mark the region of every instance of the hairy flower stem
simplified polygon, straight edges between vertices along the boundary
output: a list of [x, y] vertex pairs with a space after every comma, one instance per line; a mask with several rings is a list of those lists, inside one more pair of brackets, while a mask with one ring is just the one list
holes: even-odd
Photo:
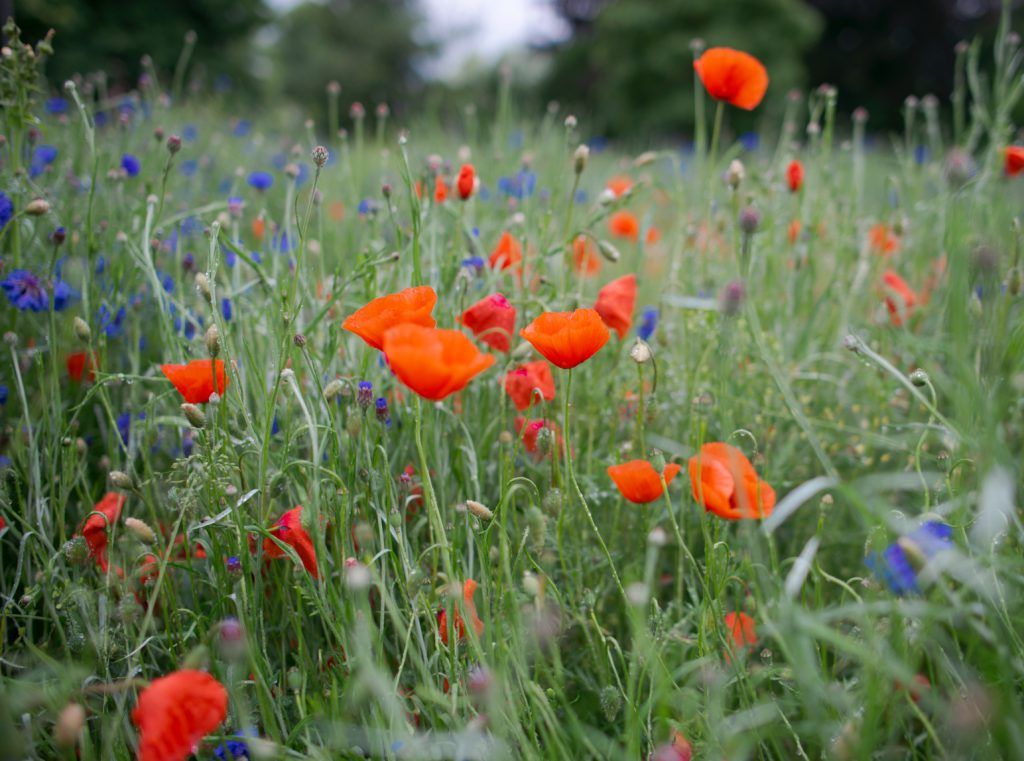
[[454, 580], [452, 559], [443, 521], [430, 475], [429, 467], [423, 443], [422, 428], [422, 399], [417, 395], [414, 410], [414, 427], [415, 443], [419, 461], [420, 473], [429, 520], [434, 537], [434, 541], [440, 550], [443, 569], [449, 582]]

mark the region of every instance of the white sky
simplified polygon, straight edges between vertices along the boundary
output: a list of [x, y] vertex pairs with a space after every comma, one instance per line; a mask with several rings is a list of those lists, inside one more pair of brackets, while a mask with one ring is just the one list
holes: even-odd
[[[563, 24], [545, 0], [417, 0], [429, 25], [426, 34], [441, 44], [441, 55], [427, 67], [427, 74], [442, 78], [456, 75], [464, 62], [477, 57], [491, 63], [507, 51], [522, 47], [532, 42], [550, 40], [563, 35]], [[285, 10], [298, 4], [302, 0], [268, 0], [270, 5], [279, 10]]]

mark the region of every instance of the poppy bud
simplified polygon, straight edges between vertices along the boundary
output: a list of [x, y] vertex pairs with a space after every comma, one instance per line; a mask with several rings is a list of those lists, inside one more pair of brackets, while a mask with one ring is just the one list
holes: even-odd
[[84, 343], [89, 343], [91, 339], [91, 330], [88, 324], [80, 317], [76, 316], [73, 322], [73, 328], [77, 338]]
[[219, 331], [216, 324], [211, 324], [205, 334], [205, 342], [209, 355], [214, 358], [218, 356], [220, 351]]
[[323, 392], [324, 398], [329, 401], [340, 395], [342, 395], [346, 387], [340, 379], [334, 379], [325, 385]]
[[467, 200], [473, 195], [475, 184], [475, 170], [471, 163], [462, 165], [456, 183], [457, 190], [460, 197], [463, 201]]
[[574, 153], [574, 170], [577, 175], [581, 174], [586, 167], [588, 161], [590, 150], [586, 144], [581, 144], [576, 149]]
[[129, 475], [122, 471], [117, 470], [113, 470], [108, 474], [109, 482], [116, 488], [127, 490], [133, 489], [133, 481]]
[[181, 409], [188, 422], [194, 427], [200, 429], [205, 427], [206, 419], [204, 412], [196, 405], [191, 403], [182, 403]]
[[124, 524], [127, 530], [138, 540], [146, 544], [152, 544], [156, 542], [156, 535], [152, 528], [142, 520], [133, 517], [125, 518]]
[[602, 256], [608, 261], [612, 263], [618, 262], [621, 258], [621, 254], [615, 246], [609, 242], [604, 240], [598, 240], [598, 249]]
[[637, 607], [641, 607], [647, 604], [649, 597], [649, 589], [643, 582], [633, 582], [627, 586], [625, 590], [627, 599], [629, 603]]
[[657, 548], [664, 547], [667, 543], [667, 534], [661, 527], [656, 527], [650, 531], [647, 537], [647, 542], [650, 547]]
[[924, 370], [918, 369], [912, 372], [909, 377], [910, 380], [913, 385], [919, 387], [923, 387], [929, 383], [929, 378], [927, 374]]
[[345, 581], [347, 588], [351, 591], [363, 591], [368, 589], [372, 582], [372, 576], [367, 566], [357, 561], [350, 564], [347, 560], [345, 566]]
[[745, 168], [742, 162], [738, 159], [734, 159], [730, 164], [726, 173], [726, 183], [731, 189], [736, 190], [745, 178]]
[[28, 203], [25, 208], [25, 213], [35, 216], [40, 216], [46, 213], [50, 210], [50, 206], [49, 202], [41, 198], [37, 198]]
[[81, 735], [86, 719], [85, 709], [79, 703], [71, 702], [61, 711], [54, 728], [54, 741], [59, 747], [70, 748], [76, 745]]
[[541, 456], [546, 455], [552, 451], [555, 441], [554, 433], [549, 426], [545, 425], [538, 430], [537, 434], [536, 443], [537, 451]]
[[212, 294], [208, 277], [203, 273], [197, 273], [195, 277], [195, 287], [203, 299], [208, 303], [212, 304]]
[[467, 500], [465, 504], [469, 512], [482, 520], [491, 520], [493, 517], [493, 512], [483, 504], [472, 500]]
[[649, 362], [652, 356], [649, 344], [638, 337], [629, 352], [631, 359], [638, 364], [643, 364]]
[[315, 164], [318, 168], [322, 168], [327, 162], [329, 158], [329, 152], [327, 148], [321, 145], [317, 145], [312, 152], [312, 158]]
[[567, 115], [564, 121], [564, 125], [568, 130], [572, 130], [576, 128], [577, 124], [577, 118], [573, 114]]

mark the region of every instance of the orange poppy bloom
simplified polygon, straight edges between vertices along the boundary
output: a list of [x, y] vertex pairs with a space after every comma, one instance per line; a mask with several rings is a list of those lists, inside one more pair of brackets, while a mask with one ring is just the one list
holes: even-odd
[[486, 344], [497, 351], [508, 352], [510, 348], [510, 340], [513, 333], [516, 316], [516, 310], [502, 293], [494, 293], [482, 299], [464, 311], [459, 320]]
[[652, 245], [656, 243], [661, 239], [661, 235], [660, 231], [657, 227], [651, 226], [647, 231], [645, 238], [646, 245]]
[[901, 247], [901, 241], [899, 236], [892, 232], [891, 228], [883, 223], [878, 223], [870, 228], [868, 232], [869, 243], [872, 249], [879, 255], [887, 255], [900, 252]]
[[885, 301], [893, 326], [900, 327], [911, 316], [918, 302], [917, 294], [910, 287], [894, 270], [890, 269], [884, 272], [882, 277], [884, 289], [887, 293]]
[[[316, 553], [313, 541], [309, 534], [301, 524], [302, 506], [297, 506], [281, 515], [271, 533], [274, 538], [292, 547], [295, 551], [307, 572], [315, 579], [319, 577]], [[263, 549], [265, 556], [269, 559], [274, 559], [286, 557], [286, 552], [282, 549], [271, 538], [264, 538]]]
[[1003, 149], [1005, 162], [1005, 174], [1012, 177], [1024, 172], [1024, 147], [1018, 146], [1008, 146]]
[[619, 175], [610, 179], [606, 184], [606, 188], [612, 192], [616, 198], [620, 197], [628, 192], [632, 186], [632, 181], [630, 177], [625, 175]]
[[472, 164], [464, 164], [461, 168], [457, 180], [456, 185], [459, 196], [463, 200], [468, 200], [473, 194], [475, 183], [475, 171]]
[[94, 558], [97, 564], [104, 573], [108, 571], [109, 565], [107, 554], [108, 538], [108, 528], [118, 521], [123, 507], [126, 501], [125, 495], [114, 492], [107, 492], [99, 502], [94, 505], [92, 512], [83, 523], [80, 531], [89, 549], [90, 556]]
[[638, 240], [639, 236], [640, 225], [639, 220], [636, 215], [629, 211], [625, 210], [621, 210], [611, 215], [608, 223], [610, 232], [613, 236], [634, 241]]
[[755, 645], [758, 638], [754, 621], [750, 616], [743, 612], [730, 612], [724, 616], [724, 621], [725, 625], [730, 632], [734, 643], [737, 648], [742, 648]]
[[495, 363], [494, 355], [482, 353], [461, 331], [429, 328], [413, 324], [403, 324], [390, 329], [384, 334], [383, 349], [389, 366], [402, 383], [422, 397], [435, 401], [440, 400], [464, 388], [471, 379]]
[[791, 221], [791, 222], [788, 228], [788, 238], [790, 245], [795, 245], [799, 238], [802, 228], [801, 220], [795, 219]]
[[573, 261], [575, 270], [582, 275], [592, 275], [597, 273], [601, 268], [602, 264], [600, 259], [596, 252], [596, 248], [592, 240], [584, 235], [578, 235], [573, 242]]
[[[186, 402], [194, 404], [207, 403], [214, 392], [222, 395], [227, 387], [229, 380], [226, 374], [223, 360], [194, 360], [184, 365], [172, 364], [161, 365], [160, 368], [163, 373], [172, 383]], [[216, 386], [213, 380], [216, 374]]]
[[688, 463], [693, 496], [696, 501], [704, 505], [705, 509], [729, 520], [737, 520], [746, 518], [759, 519], [769, 516], [774, 508], [776, 496], [772, 487], [759, 478], [753, 466], [739, 449], [724, 443], [710, 443], [702, 446], [699, 454], [691, 458]]
[[[609, 466], [606, 470], [624, 498], [636, 504], [645, 504], [659, 499], [663, 493], [661, 477], [650, 462], [646, 460], [633, 460], [625, 463]], [[681, 465], [674, 463], [670, 463], [665, 466], [662, 474], [666, 484], [670, 483], [681, 470]]]
[[599, 313], [592, 309], [578, 309], [573, 312], [544, 312], [520, 332], [520, 336], [530, 342], [538, 352], [555, 365], [564, 369], [570, 369], [586, 361], [595, 354], [607, 343], [610, 334]]
[[265, 222], [262, 216], [255, 217], [252, 222], [252, 232], [254, 237], [258, 240], [262, 240], [265, 233]]
[[[478, 587], [478, 583], [472, 579], [466, 579], [462, 585], [463, 597], [463, 605], [470, 619], [470, 623], [479, 638], [485, 626], [478, 616], [473, 597]], [[463, 639], [466, 633], [465, 622], [457, 606], [453, 615], [453, 627], [455, 631], [457, 640]], [[446, 610], [442, 609], [438, 614], [438, 624], [442, 641], [446, 646], [449, 642]]]
[[438, 175], [435, 179], [435, 188], [434, 197], [435, 203], [440, 204], [446, 201], [448, 196], [448, 188], [442, 176]]
[[637, 289], [636, 277], [632, 274], [628, 274], [613, 281], [604, 286], [599, 292], [594, 308], [606, 325], [617, 332], [620, 340], [624, 338], [632, 323], [632, 316], [636, 299]]
[[191, 755], [194, 747], [226, 718], [228, 697], [225, 687], [206, 672], [186, 669], [174, 672], [151, 682], [139, 695], [137, 704], [132, 713], [132, 720], [140, 734], [138, 761], [182, 761]]
[[95, 361], [93, 356], [86, 352], [76, 352], [69, 355], [66, 360], [66, 366], [68, 374], [71, 380], [76, 383], [80, 383], [85, 376], [87, 382], [91, 382], [95, 376]]
[[797, 160], [792, 160], [788, 166], [786, 172], [787, 183], [791, 192], [796, 193], [802, 188], [804, 177], [804, 168], [801, 162]]
[[521, 243], [506, 230], [500, 238], [497, 246], [491, 254], [489, 260], [490, 266], [495, 269], [505, 270], [514, 267], [518, 271], [523, 257]]
[[760, 104], [768, 87], [769, 79], [767, 71], [759, 60], [747, 53], [724, 47], [717, 47], [706, 50], [694, 63], [694, 68], [709, 94], [714, 99], [727, 102], [744, 110], [752, 110]]
[[[514, 423], [516, 431], [522, 441], [525, 450], [536, 459], [540, 459], [554, 452], [561, 452], [564, 444], [564, 440], [557, 424], [552, 421], [541, 419], [528, 420], [522, 416], [516, 416]], [[541, 451], [539, 444], [539, 433], [545, 429], [551, 431], [555, 445], [546, 451]]]
[[556, 391], [554, 381], [550, 367], [546, 361], [540, 360], [534, 362], [526, 363], [511, 370], [504, 378], [504, 388], [518, 411], [529, 408], [534, 398], [534, 390], [537, 389], [544, 400], [550, 401], [554, 399]]
[[431, 313], [437, 301], [437, 293], [429, 286], [417, 286], [373, 299], [347, 318], [342, 324], [342, 328], [357, 335], [373, 348], [382, 349], [383, 336], [387, 330], [400, 324], [409, 323], [429, 328], [434, 327], [436, 323]]

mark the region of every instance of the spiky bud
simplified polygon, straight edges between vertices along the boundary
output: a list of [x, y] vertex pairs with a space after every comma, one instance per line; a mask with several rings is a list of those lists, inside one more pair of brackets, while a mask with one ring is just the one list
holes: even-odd
[[312, 158], [315, 164], [318, 168], [322, 168], [327, 162], [329, 158], [329, 151], [325, 146], [319, 145], [312, 150]]

